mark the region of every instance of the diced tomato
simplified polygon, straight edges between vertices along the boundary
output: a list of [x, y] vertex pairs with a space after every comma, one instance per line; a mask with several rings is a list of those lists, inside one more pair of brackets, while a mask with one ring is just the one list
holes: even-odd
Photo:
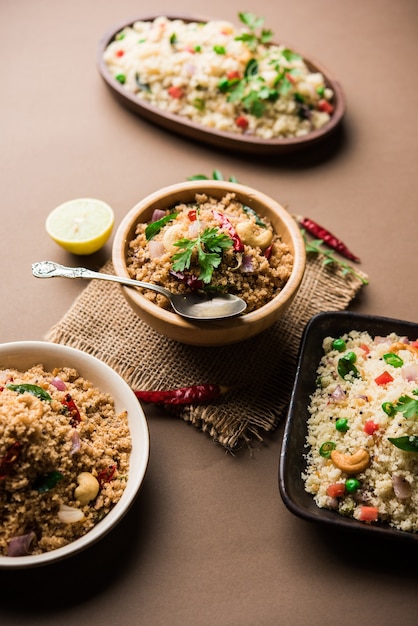
[[416, 341], [411, 341], [410, 344], [412, 347], [417, 348], [418, 348], [418, 340], [414, 340]]
[[329, 114], [332, 114], [334, 110], [334, 106], [331, 103], [324, 99], [320, 99], [318, 103], [317, 108], [319, 111], [325, 112]]
[[190, 221], [196, 221], [197, 218], [196, 209], [192, 209], [188, 211], [188, 217]]
[[239, 79], [241, 76], [240, 72], [236, 71], [229, 71], [228, 73], [227, 71], [227, 76], [228, 80]]
[[360, 347], [361, 349], [364, 353], [366, 355], [370, 353], [370, 351], [369, 347], [365, 344], [361, 344]]
[[329, 485], [326, 491], [327, 495], [333, 498], [335, 498], [342, 497], [345, 493], [345, 484], [343, 483], [334, 483]]
[[249, 123], [246, 117], [244, 116], [238, 116], [235, 121], [236, 125], [244, 130], [248, 128]]
[[374, 522], [378, 520], [378, 511], [377, 507], [371, 506], [366, 506], [364, 505], [360, 507], [359, 521], [370, 522]]
[[379, 385], [385, 385], [391, 382], [394, 380], [390, 373], [386, 371], [385, 371], [381, 374], [376, 378], [375, 377], [375, 382]]
[[120, 49], [118, 50], [117, 50], [115, 54], [116, 54], [117, 57], [121, 57], [125, 54], [124, 50]]
[[183, 97], [183, 89], [180, 87], [175, 86], [171, 86], [170, 88], [169, 86], [168, 92], [170, 96], [176, 99], [181, 99], [179, 98]]
[[190, 45], [186, 45], [183, 49], [183, 51], [188, 52], [193, 54], [195, 53], [195, 49]]
[[372, 420], [369, 420], [365, 422], [364, 427], [364, 432], [369, 435], [373, 435], [378, 429], [379, 431], [379, 425], [377, 424]]

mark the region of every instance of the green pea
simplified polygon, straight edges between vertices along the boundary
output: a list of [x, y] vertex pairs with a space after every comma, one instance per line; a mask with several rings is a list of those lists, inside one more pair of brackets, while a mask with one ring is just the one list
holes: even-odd
[[338, 418], [335, 425], [337, 431], [342, 432], [346, 432], [349, 428], [348, 423], [348, 419], [344, 418]]
[[355, 363], [357, 359], [357, 355], [352, 351], [348, 351], [344, 357], [346, 359], [352, 363]]
[[355, 478], [350, 478], [346, 480], [345, 485], [347, 492], [352, 493], [354, 493], [358, 489], [360, 485], [359, 481]]
[[336, 448], [336, 444], [334, 442], [328, 441], [322, 444], [319, 451], [320, 455], [325, 458], [329, 458], [331, 454], [332, 451]]
[[382, 410], [390, 417], [392, 417], [395, 415], [396, 411], [396, 410], [394, 406], [391, 402], [384, 402], [381, 406]]
[[383, 355], [383, 360], [384, 358], [385, 362], [392, 366], [396, 368], [402, 367], [404, 363], [403, 359], [396, 354], [392, 353], [388, 353]]
[[342, 339], [338, 338], [339, 339], [335, 339], [332, 343], [332, 348], [338, 351], [338, 352], [342, 352], [345, 350], [346, 346], [346, 342]]

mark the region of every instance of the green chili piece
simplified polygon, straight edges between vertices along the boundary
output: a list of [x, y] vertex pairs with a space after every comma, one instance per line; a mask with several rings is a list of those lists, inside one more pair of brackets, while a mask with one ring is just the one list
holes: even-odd
[[396, 354], [394, 353], [387, 353], [383, 355], [383, 358], [387, 364], [391, 365], [396, 368], [402, 367], [404, 363], [403, 359]]
[[338, 418], [335, 425], [337, 431], [342, 432], [346, 432], [349, 428], [348, 423], [348, 419], [344, 418]]
[[384, 412], [390, 417], [392, 417], [396, 414], [396, 410], [394, 406], [391, 402], [384, 402], [381, 407]]
[[336, 444], [334, 442], [328, 441], [321, 445], [319, 452], [321, 456], [325, 458], [329, 458], [331, 454], [332, 451], [336, 448]]
[[117, 74], [115, 77], [115, 78], [119, 83], [124, 84], [125, 84], [126, 80], [126, 76], [123, 74]]
[[22, 383], [20, 384], [8, 384], [7, 388], [11, 390], [21, 394], [25, 393], [29, 393], [33, 395], [42, 400], [51, 401], [51, 396], [42, 388], [38, 386], [33, 384], [28, 384]]
[[343, 339], [337, 338], [332, 343], [332, 348], [338, 351], [338, 352], [342, 352], [344, 351], [346, 347], [346, 343]]
[[403, 436], [396, 438], [388, 438], [389, 441], [398, 448], [404, 451], [411, 452], [418, 452], [418, 436]]

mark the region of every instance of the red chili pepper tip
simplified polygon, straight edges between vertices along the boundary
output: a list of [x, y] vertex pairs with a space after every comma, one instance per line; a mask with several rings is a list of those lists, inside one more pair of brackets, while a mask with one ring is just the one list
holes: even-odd
[[354, 262], [360, 262], [360, 258], [355, 255], [342, 241], [325, 228], [310, 218], [299, 216], [295, 216], [295, 218], [300, 225], [308, 232], [315, 237], [322, 240], [326, 245], [339, 253], [346, 258]]
[[169, 405], [186, 405], [206, 402], [211, 400], [215, 400], [228, 391], [227, 387], [216, 384], [200, 384], [168, 390], [141, 391], [141, 390], [133, 391], [138, 399], [149, 403]]

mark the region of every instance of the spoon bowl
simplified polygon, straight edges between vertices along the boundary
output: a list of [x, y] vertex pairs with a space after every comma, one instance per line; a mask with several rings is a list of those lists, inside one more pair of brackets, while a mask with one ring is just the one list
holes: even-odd
[[174, 294], [165, 288], [158, 285], [123, 277], [93, 271], [83, 267], [67, 267], [51, 261], [43, 261], [32, 264], [32, 274], [38, 278], [47, 278], [60, 277], [74, 279], [98, 279], [116, 282], [128, 286], [145, 288], [155, 291], [165, 296], [170, 302], [173, 309], [177, 314], [190, 320], [209, 321], [233, 317], [243, 313], [247, 306], [244, 300], [232, 294], [209, 294], [194, 292], [182, 294]]

